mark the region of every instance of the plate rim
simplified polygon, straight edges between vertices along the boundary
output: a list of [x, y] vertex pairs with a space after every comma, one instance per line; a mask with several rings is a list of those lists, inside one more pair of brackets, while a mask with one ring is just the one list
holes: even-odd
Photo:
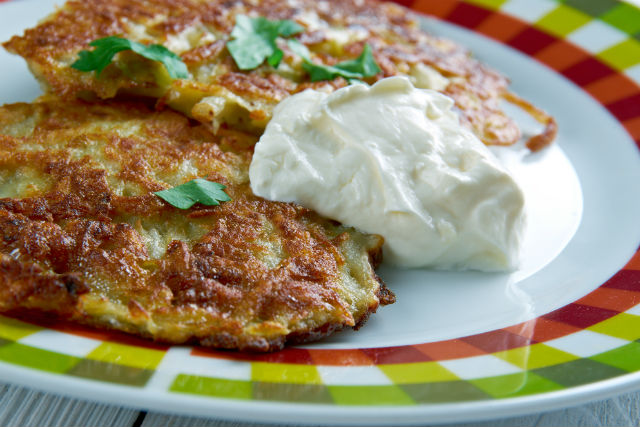
[[[519, 416], [568, 407], [608, 398], [621, 393], [640, 390], [640, 371], [623, 376], [559, 391], [521, 397], [472, 402], [453, 402], [435, 405], [398, 406], [386, 405], [346, 407], [271, 401], [253, 401], [248, 412], [245, 402], [205, 397], [165, 393], [161, 398], [147, 394], [149, 390], [117, 386], [76, 378], [63, 377], [71, 386], [60, 391], [57, 375], [8, 364], [0, 361], [0, 370], [7, 365], [9, 375], [3, 380], [16, 385], [24, 385], [26, 380], [30, 388], [79, 399], [115, 405], [136, 410], [154, 410], [166, 414], [169, 407], [173, 413], [189, 416], [197, 416], [230, 421], [240, 421], [273, 424], [285, 422], [306, 425], [318, 425], [317, 421], [310, 419], [314, 416], [322, 417], [322, 425], [373, 425], [377, 426], [396, 425], [410, 426], [422, 424], [427, 420], [429, 424], [456, 422], [481, 421]], [[86, 398], [88, 393], [101, 395], [99, 399]], [[461, 406], [465, 407], [465, 413], [453, 413]], [[247, 411], [240, 417], [236, 417], [240, 409]], [[283, 419], [282, 410], [291, 411]], [[105, 386], [108, 390], [96, 390]], [[501, 414], [496, 417], [496, 410]], [[390, 416], [394, 418], [391, 425]]]
[[[541, 405], [548, 405], [537, 407], [531, 410], [533, 412], [543, 409], [552, 409], [556, 407], [562, 407], [567, 403], [578, 403], [575, 399], [565, 395], [573, 395], [577, 394], [583, 396], [590, 396], [594, 399], [602, 397], [601, 395], [595, 396], [596, 390], [592, 390], [594, 387], [601, 391], [604, 389], [608, 394], [613, 394], [625, 389], [635, 389], [640, 387], [640, 371], [636, 371], [628, 374], [585, 385], [574, 387], [570, 387], [560, 391], [541, 393], [522, 397], [514, 398], [482, 400], [477, 402], [465, 402], [449, 403], [452, 405], [457, 405], [461, 403], [467, 406], [472, 406], [478, 404], [492, 407], [487, 413], [492, 411], [497, 403], [499, 407], [515, 407], [518, 412], [507, 413], [505, 416], [516, 415], [528, 412], [530, 410], [523, 408], [530, 405], [524, 402], [539, 401]], [[528, 52], [529, 46], [525, 44], [517, 44], [513, 42], [513, 38], [509, 40], [500, 40], [496, 38], [496, 34], [488, 34], [478, 31], [478, 27], [481, 23], [473, 20], [472, 16], [480, 11], [485, 20], [489, 16], [493, 17], [501, 15], [500, 9], [492, 7], [505, 2], [486, 0], [467, 0], [465, 1], [453, 0], [433, 3], [440, 6], [433, 6], [439, 10], [431, 10], [432, 14], [453, 23], [473, 30], [516, 48], [529, 56], [534, 57]], [[429, 410], [437, 409], [437, 405], [418, 405], [414, 406], [407, 406], [401, 407], [403, 412], [419, 412], [423, 416], [429, 414]], [[464, 416], [449, 418], [438, 418], [430, 419], [430, 421], [462, 421], [470, 419], [486, 419], [495, 418], [494, 414], [485, 418], [482, 415], [470, 416], [474, 414], [469, 414]], [[94, 385], [98, 387], [105, 385], [111, 385], [106, 383], [65, 377], [66, 380]], [[34, 371], [26, 368], [19, 367], [18, 371], [26, 369], [23, 373], [22, 377], [26, 378], [36, 374], [55, 375], [39, 371]], [[640, 149], [640, 129], [638, 129], [637, 134], [631, 135], [631, 139], [635, 140]], [[270, 401], [263, 404], [273, 405], [275, 403], [282, 405], [300, 405], [289, 402], [276, 402]], [[160, 410], [167, 406], [158, 404], [157, 407], [149, 402], [144, 406]], [[334, 404], [328, 406], [335, 410], [341, 411], [346, 408]], [[206, 400], [210, 402], [213, 401], [225, 403], [229, 401], [207, 397]], [[54, 392], [60, 393], [53, 384], [46, 390]], [[415, 3], [412, 1], [406, 1], [398, 0], [397, 2], [405, 5]], [[640, 247], [634, 254], [633, 259], [640, 258]], [[260, 407], [263, 403], [252, 399], [251, 403], [256, 404]], [[7, 380], [11, 382], [20, 382], [20, 375], [16, 375], [16, 381]], [[416, 1], [423, 7], [428, 7], [426, 2], [422, 2]], [[378, 420], [372, 419], [364, 423], [377, 423]], [[614, 111], [608, 108], [614, 117], [622, 123], [616, 116]], [[81, 394], [72, 394], [76, 397], [86, 397]], [[360, 408], [378, 408], [378, 406], [374, 407], [361, 406]], [[576, 74], [573, 79], [580, 79], [580, 75]], [[165, 390], [164, 393], [168, 396], [174, 396]], [[549, 34], [536, 28], [540, 33], [549, 35]], [[0, 362], [0, 367], [6, 366], [4, 362]], [[401, 420], [394, 420], [394, 422], [405, 423]], [[265, 421], [262, 419], [251, 419], [255, 421]], [[0, 4], [7, 1], [8, 0], [0, 0]], [[17, 365], [8, 365], [15, 369]], [[113, 403], [122, 404], [121, 400]], [[145, 389], [139, 389], [139, 391], [144, 393]], [[557, 405], [553, 402], [564, 402]], [[28, 384], [37, 388], [38, 385]], [[425, 10], [418, 10], [418, 12], [425, 12]], [[563, 38], [556, 38], [556, 40], [563, 40]], [[350, 424], [356, 421], [354, 420], [349, 421]], [[409, 421], [408, 425], [415, 422]], [[232, 416], [226, 419], [234, 419]], [[271, 422], [277, 422], [276, 418]], [[571, 75], [567, 76], [565, 73], [566, 77], [571, 78]], [[312, 406], [318, 408], [322, 406]], [[388, 413], [394, 413], [393, 410]], [[495, 405], [488, 405], [491, 403]], [[204, 414], [206, 416], [210, 414]]]

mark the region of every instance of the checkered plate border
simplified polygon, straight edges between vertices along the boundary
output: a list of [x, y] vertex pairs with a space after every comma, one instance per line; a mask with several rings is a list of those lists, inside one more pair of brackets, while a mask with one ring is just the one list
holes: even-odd
[[[161, 346], [120, 334], [102, 332], [61, 323], [42, 323], [38, 325], [0, 316], [0, 361], [34, 370], [135, 388], [153, 388], [177, 393], [240, 401], [255, 400], [333, 405], [413, 405], [478, 401], [540, 394], [575, 387], [640, 371], [640, 249], [626, 266], [596, 290], [571, 304], [527, 322], [494, 331], [446, 341], [395, 347], [336, 350], [311, 350], [292, 348], [273, 354], [252, 356], [211, 350]], [[640, 9], [614, 0], [397, 0], [400, 4], [483, 34], [527, 54], [569, 79], [603, 105], [626, 129], [640, 149]]]

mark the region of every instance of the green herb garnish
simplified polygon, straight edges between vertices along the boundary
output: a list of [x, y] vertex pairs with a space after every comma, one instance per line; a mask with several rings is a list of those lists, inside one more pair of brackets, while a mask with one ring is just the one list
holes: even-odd
[[240, 70], [249, 70], [259, 67], [265, 60], [274, 68], [278, 67], [284, 55], [283, 51], [277, 46], [276, 41], [278, 37], [289, 37], [304, 31], [303, 27], [291, 20], [278, 20], [272, 21], [263, 17], [251, 18], [245, 15], [237, 15], [235, 26], [231, 34], [232, 40], [227, 43], [227, 48]]
[[287, 42], [288, 47], [296, 54], [306, 60], [310, 60], [310, 52], [308, 48], [302, 43], [296, 39], [288, 39]]
[[[245, 15], [237, 15], [235, 26], [231, 34], [232, 40], [226, 43], [227, 48], [240, 70], [251, 70], [257, 68], [266, 60], [272, 67], [277, 68], [285, 55], [277, 45], [276, 40], [280, 37], [289, 37], [304, 31], [303, 27], [291, 20], [278, 20], [272, 21], [263, 17], [251, 18]], [[343, 77], [350, 82], [359, 82], [359, 79], [373, 76], [381, 71], [372, 54], [371, 48], [367, 43], [360, 56], [354, 60], [346, 61], [330, 66], [315, 63], [311, 60], [310, 53], [307, 47], [296, 39], [288, 39], [287, 44], [292, 51], [303, 59], [303, 68], [309, 73], [312, 82], [327, 80], [332, 80], [338, 77]]]
[[222, 202], [227, 202], [232, 199], [223, 191], [226, 187], [224, 185], [204, 179], [198, 178], [173, 188], [153, 193], [175, 207], [182, 209], [188, 209], [197, 203], [200, 203], [207, 206], [217, 206]]
[[350, 81], [374, 76], [381, 71], [372, 54], [371, 47], [366, 43], [361, 54], [357, 59], [341, 62], [332, 66], [318, 64], [311, 61], [308, 57], [304, 59], [303, 68], [309, 73], [312, 82], [327, 80], [332, 80], [338, 77], [342, 77]]
[[171, 78], [188, 78], [189, 74], [186, 66], [182, 61], [180, 57], [163, 46], [158, 44], [146, 45], [117, 36], [110, 36], [92, 41], [89, 45], [96, 48], [92, 51], [84, 50], [79, 53], [79, 59], [70, 66], [81, 71], [96, 71], [98, 76], [112, 61], [114, 56], [121, 51], [130, 50], [148, 59], [160, 62], [164, 65]]

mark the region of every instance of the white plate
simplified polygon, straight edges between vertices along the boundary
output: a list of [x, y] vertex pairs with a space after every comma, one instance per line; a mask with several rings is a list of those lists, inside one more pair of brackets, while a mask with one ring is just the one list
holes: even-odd
[[[629, 324], [598, 328], [580, 328], [543, 343], [545, 347], [574, 356], [542, 367], [533, 347], [539, 317], [566, 306], [596, 290], [623, 267], [636, 252], [640, 242], [640, 157], [638, 147], [614, 116], [572, 82], [520, 52], [462, 28], [427, 18], [425, 24], [429, 31], [451, 38], [470, 48], [482, 60], [511, 78], [513, 91], [551, 113], [558, 120], [560, 132], [555, 146], [533, 155], [520, 147], [495, 149], [525, 189], [530, 224], [525, 239], [522, 269], [512, 274], [458, 273], [382, 268], [380, 274], [397, 296], [397, 304], [381, 309], [361, 331], [340, 333], [325, 341], [304, 347], [299, 358], [295, 350], [282, 353], [283, 365], [274, 355], [262, 360], [244, 361], [231, 354], [193, 354], [189, 348], [147, 349], [142, 361], [127, 360], [137, 347], [52, 330], [0, 322], [0, 337], [28, 348], [46, 350], [42, 355], [71, 357], [148, 372], [148, 379], [137, 387], [99, 375], [79, 374], [78, 366], [52, 374], [35, 362], [30, 366], [0, 352], [0, 376], [6, 380], [71, 395], [125, 405], [208, 416], [267, 422], [398, 424], [475, 419], [548, 409], [628, 390], [640, 383], [640, 374], [606, 375], [589, 384], [562, 384], [518, 397], [531, 377], [562, 362], [597, 359], [598, 355], [629, 345]], [[523, 330], [518, 336], [530, 340], [525, 345], [498, 347], [483, 352], [437, 357], [411, 358], [409, 353], [427, 343], [445, 342], [495, 331], [509, 330], [514, 324]], [[0, 51], [0, 103], [30, 101], [42, 93], [21, 59]], [[56, 0], [30, 0], [0, 4], [0, 40], [4, 40], [30, 26], [53, 9]], [[420, 402], [419, 398], [436, 386], [444, 387], [442, 397], [459, 385], [468, 391], [473, 386], [486, 395], [474, 396], [474, 402], [451, 398]], [[549, 13], [541, 0], [515, 10], [523, 2], [510, 1], [502, 9], [522, 14]], [[326, 362], [326, 355], [347, 355], [350, 349], [372, 361]], [[390, 394], [371, 406], [340, 393], [361, 392], [366, 400], [377, 392]], [[526, 134], [538, 130], [537, 125], [521, 112], [511, 109]], [[504, 378], [522, 375], [517, 385], [488, 386], [490, 378]], [[319, 393], [333, 401], [318, 397], [311, 403], [295, 402], [297, 392]], [[223, 381], [230, 395], [221, 399], [222, 388], [212, 384], [211, 378]], [[629, 307], [625, 316], [640, 315], [638, 308]], [[415, 371], [415, 382], [406, 376]], [[114, 351], [124, 351], [121, 359]], [[248, 398], [242, 391], [249, 386]]]

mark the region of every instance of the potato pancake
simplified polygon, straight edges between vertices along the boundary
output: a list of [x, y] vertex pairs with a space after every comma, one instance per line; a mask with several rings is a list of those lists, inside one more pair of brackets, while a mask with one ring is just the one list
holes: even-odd
[[[322, 218], [308, 209], [292, 204], [267, 201], [251, 194], [248, 171], [255, 136], [223, 129], [215, 137], [206, 127], [172, 111], [156, 112], [141, 104], [64, 102], [55, 99], [33, 104], [15, 104], [0, 108], [0, 311], [46, 312], [78, 323], [120, 330], [167, 343], [199, 343], [205, 346], [254, 351], [270, 351], [282, 348], [286, 341], [296, 343], [318, 339], [344, 327], [359, 327], [378, 306], [395, 301], [374, 272], [382, 243], [381, 237], [364, 234]], [[187, 210], [176, 209], [152, 193], [201, 177], [226, 185], [231, 201], [212, 207], [199, 205]]]
[[[8, 50], [24, 57], [33, 72], [49, 90], [64, 98], [106, 99], [125, 94], [141, 95], [158, 98], [158, 105], [167, 105], [217, 129], [225, 124], [258, 134], [262, 132], [276, 104], [287, 96], [309, 88], [333, 90], [349, 83], [344, 79], [311, 83], [302, 66], [302, 59], [283, 43], [284, 58], [277, 69], [265, 64], [251, 71], [240, 71], [226, 47], [238, 15], [260, 16], [273, 20], [293, 20], [304, 27], [304, 31], [295, 37], [309, 49], [312, 62], [329, 65], [356, 58], [368, 43], [382, 72], [365, 80], [369, 83], [393, 75], [409, 75], [417, 86], [439, 90], [452, 97], [462, 113], [462, 122], [488, 145], [509, 145], [519, 140], [520, 132], [516, 124], [504, 114], [499, 105], [503, 99], [522, 107], [545, 126], [544, 131], [527, 142], [531, 150], [541, 149], [554, 139], [557, 129], [553, 118], [508, 91], [508, 80], [472, 58], [467, 50], [450, 41], [429, 35], [419, 28], [419, 17], [402, 7], [373, 0], [233, 0], [151, 0], [143, 2], [126, 0], [71, 0], [36, 27], [3, 44]], [[115, 61], [97, 78], [95, 72], [82, 72], [71, 68], [80, 51], [88, 49], [91, 41], [115, 34], [145, 44], [162, 44], [180, 56], [188, 68], [189, 78], [172, 80], [162, 65], [128, 51], [119, 53]]]

